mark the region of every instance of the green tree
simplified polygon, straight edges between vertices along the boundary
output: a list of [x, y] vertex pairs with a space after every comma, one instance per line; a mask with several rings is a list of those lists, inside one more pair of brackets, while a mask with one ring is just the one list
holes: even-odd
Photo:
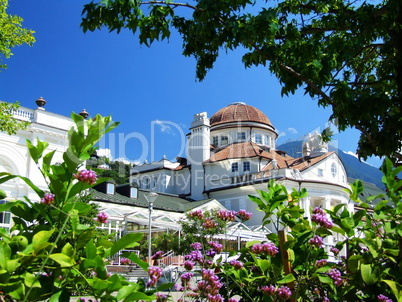
[[17, 134], [15, 133], [19, 130], [24, 129], [30, 124], [28, 123], [30, 122], [17, 120], [13, 118], [14, 113], [19, 107], [19, 106], [18, 102], [14, 103], [0, 102], [0, 131], [2, 131], [6, 132], [10, 135]]
[[[84, 6], [82, 26], [84, 31], [93, 31], [105, 26], [111, 31], [130, 30], [135, 33], [138, 29], [140, 43], [149, 46], [156, 40], [168, 39], [173, 29], [177, 30], [183, 40], [183, 55], [196, 58], [196, 75], [199, 80], [203, 80], [208, 70], [212, 68], [220, 52], [240, 48], [245, 50], [242, 60], [246, 67], [264, 65], [277, 77], [282, 85], [282, 95], [294, 94], [297, 89], [302, 88], [323, 107], [331, 106], [333, 111], [330, 119], [335, 121], [340, 132], [351, 126], [361, 131], [357, 152], [362, 159], [372, 155], [390, 155], [402, 161], [401, 147], [402, 137], [402, 2], [398, 0], [369, 1], [365, 0], [286, 0], [276, 1], [230, 0], [198, 0], [180, 3], [172, 1], [98, 0]], [[325, 136], [330, 138], [330, 131]]]
[[12, 54], [11, 49], [16, 46], [27, 44], [31, 46], [35, 41], [35, 39], [33, 35], [34, 31], [22, 27], [23, 19], [19, 16], [7, 14], [8, 0], [0, 0], [0, 70], [7, 68], [7, 64], [2, 64], [2, 58], [9, 58]]

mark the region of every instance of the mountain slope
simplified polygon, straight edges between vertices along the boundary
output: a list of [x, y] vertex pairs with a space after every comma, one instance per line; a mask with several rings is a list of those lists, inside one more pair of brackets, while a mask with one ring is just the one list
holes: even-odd
[[[348, 177], [355, 179], [359, 179], [376, 185], [381, 188], [385, 187], [381, 181], [382, 175], [379, 169], [363, 162], [360, 162], [357, 158], [338, 149], [332, 146], [329, 146], [329, 151], [335, 151], [338, 155], [343, 163], [347, 172]], [[302, 156], [302, 147], [303, 141], [293, 141], [282, 144], [277, 147], [278, 150], [285, 151], [289, 155], [296, 158]]]

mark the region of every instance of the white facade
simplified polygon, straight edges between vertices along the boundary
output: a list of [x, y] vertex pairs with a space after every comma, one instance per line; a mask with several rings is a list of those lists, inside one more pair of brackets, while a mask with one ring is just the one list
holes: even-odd
[[[43, 107], [39, 107], [35, 110], [23, 107], [21, 107], [14, 113], [14, 118], [20, 120], [29, 121], [30, 125], [24, 130], [18, 131], [16, 135], [9, 135], [4, 132], [0, 132], [0, 171], [20, 175], [32, 179], [40, 189], [46, 189], [47, 187], [43, 177], [36, 165], [30, 157], [26, 142], [27, 138], [35, 145], [37, 139], [49, 143], [48, 152], [56, 150], [53, 159], [53, 163], [62, 162], [62, 153], [67, 149], [67, 131], [74, 124], [70, 118], [46, 111]], [[25, 196], [34, 201], [38, 201], [38, 196], [22, 181], [18, 179], [14, 179], [0, 185], [0, 189], [4, 190], [7, 195], [7, 199], [21, 199]]]
[[[253, 212], [253, 217], [247, 225], [259, 225], [263, 216], [262, 212], [257, 211], [255, 204], [249, 200], [248, 195], [258, 195], [256, 190], [266, 190], [267, 182], [272, 178], [284, 184], [290, 193], [292, 189], [306, 188], [310, 196], [302, 201], [301, 205], [308, 213], [311, 207], [318, 206], [328, 209], [340, 203], [348, 204], [348, 197], [344, 190], [348, 187], [346, 171], [342, 163], [336, 153], [328, 151], [327, 145], [322, 142], [316, 133], [309, 135], [301, 149], [303, 156], [299, 158], [293, 158], [276, 149], [276, 142], [277, 134], [274, 127], [263, 113], [254, 107], [241, 103], [234, 103], [220, 110], [209, 119], [205, 112], [195, 115], [188, 135], [187, 156], [187, 162], [175, 163], [165, 160], [133, 167], [131, 181], [136, 183], [145, 190], [146, 179], [158, 179], [165, 182], [161, 185], [147, 188], [160, 192], [180, 194], [198, 200], [209, 198], [214, 198], [227, 208], [236, 211], [243, 209]], [[353, 209], [352, 203], [349, 207]]]

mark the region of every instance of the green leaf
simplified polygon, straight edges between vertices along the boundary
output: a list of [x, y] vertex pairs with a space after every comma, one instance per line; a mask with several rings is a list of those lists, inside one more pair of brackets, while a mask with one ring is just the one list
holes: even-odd
[[70, 300], [70, 294], [68, 290], [64, 289], [62, 289], [55, 293], [50, 297], [49, 302], [69, 302]]
[[138, 255], [134, 253], [130, 253], [127, 252], [123, 253], [123, 256], [129, 259], [135, 263], [139, 265], [139, 267], [145, 271], [146, 271], [149, 266], [150, 265], [146, 262], [140, 259]]
[[371, 285], [374, 284], [379, 281], [380, 277], [380, 270], [377, 266], [373, 266], [373, 264], [362, 264], [361, 267], [361, 275], [363, 280], [367, 285]]
[[382, 280], [382, 282], [386, 283], [390, 288], [396, 299], [397, 297], [398, 301], [399, 302], [402, 296], [402, 285], [398, 283], [393, 280]]
[[288, 274], [283, 278], [277, 281], [278, 284], [284, 284], [292, 282], [296, 280], [294, 276], [292, 275], [294, 274], [289, 273], [291, 274]]
[[41, 231], [37, 233], [33, 236], [32, 242], [35, 253], [37, 253], [44, 248], [52, 244], [49, 241], [49, 240], [52, 235], [54, 231], [54, 229], [47, 231]]
[[111, 256], [115, 255], [116, 253], [122, 249], [135, 246], [138, 245], [138, 241], [142, 238], [142, 234], [138, 233], [130, 233], [125, 235], [114, 243], [111, 248], [110, 255]]
[[0, 269], [6, 269], [6, 264], [9, 259], [10, 259], [11, 255], [11, 249], [9, 245], [4, 241], [0, 241]]
[[25, 275], [24, 280], [25, 285], [29, 287], [35, 287], [40, 288], [41, 286], [41, 285], [38, 279], [38, 276], [36, 276], [32, 274], [27, 272]]
[[61, 253], [54, 253], [56, 254], [52, 254], [48, 257], [58, 263], [61, 267], [70, 267], [74, 265], [75, 265], [75, 261], [73, 259], [66, 255]]

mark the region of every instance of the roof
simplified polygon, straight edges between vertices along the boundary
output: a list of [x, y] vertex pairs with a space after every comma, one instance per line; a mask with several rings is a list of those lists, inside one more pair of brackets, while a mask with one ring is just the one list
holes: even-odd
[[228, 106], [221, 109], [213, 115], [210, 119], [210, 125], [213, 126], [226, 123], [235, 122], [256, 122], [268, 125], [274, 127], [270, 121], [264, 113], [258, 109], [254, 107], [238, 102], [240, 103], [233, 103]]
[[293, 158], [285, 154], [283, 155], [275, 150], [268, 148], [264, 148], [250, 141], [246, 141], [248, 142], [234, 143], [229, 145], [222, 149], [217, 151], [210, 158], [203, 163], [215, 162], [223, 160], [239, 158], [245, 158], [260, 157], [270, 159], [277, 159], [281, 163], [287, 160], [293, 160]]
[[328, 152], [318, 156], [314, 157], [306, 156], [295, 159], [293, 162], [289, 163], [289, 168], [296, 169], [300, 171], [302, 171], [316, 164], [329, 157], [335, 153], [333, 150], [332, 152]]
[[[169, 211], [180, 212], [184, 213], [185, 212], [214, 200], [215, 199], [207, 199], [199, 201], [193, 201], [188, 199], [177, 197], [179, 196], [163, 193], [158, 193], [158, 197], [156, 199], [153, 204], [154, 209]], [[93, 201], [114, 203], [134, 206], [137, 207], [148, 208], [148, 203], [146, 199], [144, 194], [150, 191], [145, 190], [138, 190], [138, 198], [131, 198], [124, 195], [118, 193], [112, 194], [108, 194], [92, 189], [91, 192], [93, 196], [92, 199]]]

